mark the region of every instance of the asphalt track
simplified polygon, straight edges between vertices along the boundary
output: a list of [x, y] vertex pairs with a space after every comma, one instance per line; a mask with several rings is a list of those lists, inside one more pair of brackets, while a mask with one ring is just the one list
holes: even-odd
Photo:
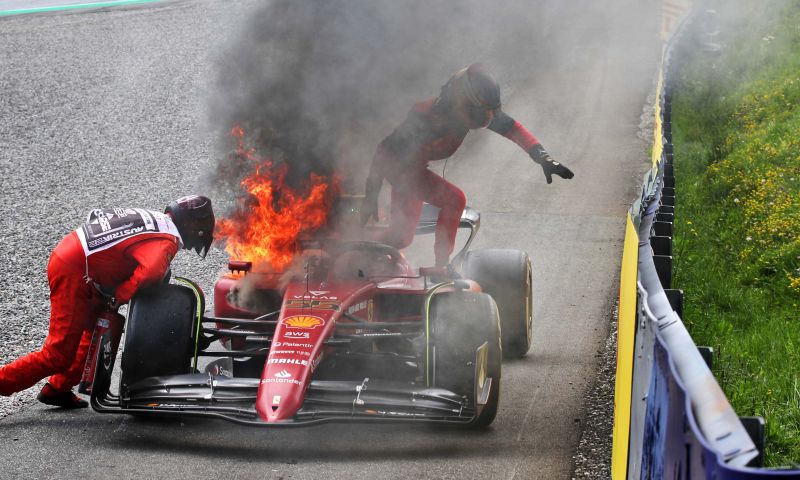
[[[513, 145], [486, 131], [471, 135], [447, 168], [446, 177], [464, 188], [470, 202], [484, 213], [478, 247], [520, 248], [529, 252], [534, 260], [535, 345], [527, 357], [504, 365], [501, 407], [493, 428], [481, 433], [418, 427], [333, 425], [297, 430], [250, 429], [214, 421], [145, 421], [90, 412], [61, 412], [30, 403], [0, 422], [0, 477], [5, 478], [364, 478], [569, 478], [584, 422], [584, 397], [597, 371], [597, 357], [612, 323], [627, 208], [647, 164], [646, 144], [637, 138], [639, 118], [658, 63], [659, 2], [635, 0], [596, 1], [533, 1], [527, 9], [538, 40], [508, 75], [515, 88], [503, 93], [507, 111], [530, 128], [555, 156], [577, 173], [575, 179], [546, 185], [540, 171]], [[48, 251], [87, 209], [96, 205], [159, 205], [199, 186], [214, 140], [200, 135], [206, 78], [212, 75], [211, 50], [252, 2], [181, 2], [97, 11], [17, 16], [0, 20], [0, 105], [7, 114], [0, 121], [0, 176], [3, 180], [3, 241], [0, 247], [2, 355], [3, 362], [38, 346], [46, 328], [47, 300], [43, 273]], [[183, 255], [174, 268], [209, 287], [225, 256], [216, 251], [203, 266]], [[31, 341], [12, 343], [9, 335], [24, 336], [31, 323]]]

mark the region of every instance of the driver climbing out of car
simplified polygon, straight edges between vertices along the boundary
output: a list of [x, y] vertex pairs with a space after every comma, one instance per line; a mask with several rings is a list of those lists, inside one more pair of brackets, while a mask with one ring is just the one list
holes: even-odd
[[41, 349], [26, 355], [0, 368], [0, 395], [7, 396], [30, 387], [43, 378], [51, 376], [37, 397], [42, 403], [67, 408], [85, 408], [89, 404], [72, 392], [72, 387], [79, 383], [91, 339], [94, 322], [98, 314], [106, 310], [116, 311], [119, 306], [128, 302], [138, 290], [167, 279], [171, 261], [180, 248], [193, 249], [204, 258], [212, 242], [215, 223], [211, 200], [202, 196], [187, 196], [170, 203], [164, 213], [136, 208], [93, 209], [83, 225], [63, 238], [51, 254], [47, 269], [50, 291], [51, 313], [49, 332]]
[[362, 224], [366, 224], [371, 218], [377, 219], [377, 200], [384, 178], [392, 187], [389, 227], [375, 239], [400, 249], [408, 246], [412, 242], [424, 201], [440, 208], [435, 233], [434, 249], [436, 266], [441, 267], [448, 265], [455, 243], [457, 229], [466, 201], [464, 193], [457, 187], [427, 168], [430, 161], [444, 159], [454, 155], [470, 129], [488, 128], [515, 142], [542, 168], [548, 184], [552, 182], [552, 174], [569, 180], [574, 175], [568, 168], [554, 161], [535, 137], [522, 125], [501, 110], [499, 85], [490, 73], [480, 64], [473, 64], [455, 73], [442, 88], [438, 98], [431, 98], [415, 104], [404, 121], [380, 143], [374, 156], [366, 184], [365, 197], [361, 213]]

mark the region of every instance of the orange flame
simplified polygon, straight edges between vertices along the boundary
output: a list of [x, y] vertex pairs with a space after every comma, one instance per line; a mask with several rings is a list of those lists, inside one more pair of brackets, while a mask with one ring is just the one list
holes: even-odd
[[282, 272], [291, 264], [297, 249], [297, 241], [300, 236], [310, 235], [326, 225], [333, 198], [339, 190], [339, 181], [337, 177], [330, 178], [312, 173], [303, 186], [296, 191], [284, 183], [290, 165], [285, 163], [275, 166], [270, 159], [259, 158], [255, 148], [246, 146], [244, 141], [245, 131], [241, 126], [235, 126], [230, 133], [238, 142], [235, 151], [236, 156], [257, 162], [254, 172], [241, 182], [241, 186], [249, 195], [240, 201], [237, 209], [230, 218], [222, 218], [216, 223], [217, 237], [225, 240], [225, 249], [231, 258], [252, 261], [256, 267], [267, 264], [273, 271]]

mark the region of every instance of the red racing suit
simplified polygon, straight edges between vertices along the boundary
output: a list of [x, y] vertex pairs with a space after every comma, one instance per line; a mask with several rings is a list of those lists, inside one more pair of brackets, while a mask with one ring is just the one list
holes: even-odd
[[[389, 228], [376, 239], [401, 249], [412, 242], [424, 201], [439, 208], [434, 247], [437, 266], [446, 265], [453, 250], [458, 226], [466, 201], [464, 193], [457, 187], [427, 168], [430, 161], [444, 159], [453, 155], [462, 143], [469, 129], [455, 112], [440, 108], [434, 97], [414, 105], [404, 122], [380, 143], [375, 154], [367, 183], [367, 197], [372, 193], [376, 195], [384, 178], [392, 185]], [[520, 123], [498, 109], [487, 128], [513, 141], [528, 153], [539, 141]]]
[[110, 243], [103, 249], [87, 254], [78, 229], [65, 237], [52, 252], [47, 269], [50, 290], [51, 312], [49, 331], [41, 350], [26, 355], [0, 368], [0, 395], [9, 395], [32, 386], [44, 377], [50, 376], [49, 382], [57, 392], [67, 392], [80, 381], [96, 315], [107, 307], [107, 300], [94, 284], [101, 286], [105, 291], [113, 292], [118, 304], [127, 303], [139, 288], [162, 280], [168, 271], [171, 260], [181, 246], [180, 236], [163, 229], [152, 232], [145, 231]]

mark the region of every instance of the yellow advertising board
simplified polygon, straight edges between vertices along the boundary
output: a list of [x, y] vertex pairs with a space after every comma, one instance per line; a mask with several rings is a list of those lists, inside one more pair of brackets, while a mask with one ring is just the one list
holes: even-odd
[[617, 347], [617, 359], [614, 404], [613, 439], [612, 456], [612, 480], [625, 479], [627, 474], [629, 433], [631, 406], [631, 391], [634, 355], [634, 345], [636, 326], [638, 255], [638, 235], [629, 213], [627, 218], [621, 272], [618, 318]]

